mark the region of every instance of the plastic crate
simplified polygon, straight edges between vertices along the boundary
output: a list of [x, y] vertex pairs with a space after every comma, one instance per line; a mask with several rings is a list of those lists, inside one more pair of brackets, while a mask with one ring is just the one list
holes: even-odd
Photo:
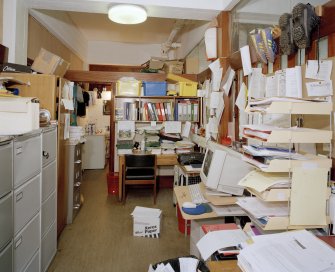
[[117, 95], [124, 96], [139, 96], [140, 94], [141, 85], [141, 81], [124, 81], [120, 80], [118, 81], [117, 82]]
[[142, 82], [144, 96], [166, 96], [167, 87], [167, 83], [165, 82]]
[[177, 91], [179, 92], [179, 96], [197, 96], [197, 82], [178, 82], [177, 85]]

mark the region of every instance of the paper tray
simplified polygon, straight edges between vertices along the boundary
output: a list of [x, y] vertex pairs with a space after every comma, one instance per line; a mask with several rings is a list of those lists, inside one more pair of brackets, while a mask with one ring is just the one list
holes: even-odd
[[247, 187], [247, 190], [252, 194], [256, 196], [260, 199], [266, 202], [282, 202], [289, 201], [290, 193], [290, 189], [288, 188], [276, 188], [267, 190], [263, 192], [259, 192], [251, 188]]
[[295, 130], [297, 131], [281, 129], [283, 130], [273, 130], [269, 135], [268, 139], [266, 140], [262, 140], [258, 138], [245, 135], [242, 135], [246, 138], [248, 138], [266, 142], [271, 143], [330, 143], [332, 138], [332, 131], [312, 129], [304, 130]]
[[[262, 167], [258, 167], [256, 163], [258, 163], [257, 161], [246, 157], [245, 161], [256, 167], [263, 172], [269, 173], [276, 172], [288, 172], [293, 170], [291, 169], [296, 167], [309, 168], [313, 167], [320, 168], [331, 168], [332, 164], [332, 160], [328, 158], [326, 158], [319, 156], [312, 155], [308, 154], [310, 155], [304, 155], [309, 158], [307, 159], [309, 160], [288, 160], [290, 159], [283, 160], [277, 159], [271, 160], [270, 164], [266, 168]], [[255, 164], [253, 162], [254, 160]]]
[[[291, 102], [279, 101], [274, 101], [269, 106], [263, 109], [265, 113], [291, 114], [308, 114], [323, 115], [327, 115], [331, 114], [332, 109], [333, 105], [331, 102], [295, 102], [289, 101]], [[256, 112], [260, 112], [257, 110], [251, 110], [252, 107], [247, 106], [246, 110], [245, 111], [249, 113]]]

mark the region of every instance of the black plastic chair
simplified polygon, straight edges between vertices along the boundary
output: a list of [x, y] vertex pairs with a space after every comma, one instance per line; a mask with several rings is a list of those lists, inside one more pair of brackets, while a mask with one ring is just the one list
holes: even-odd
[[156, 204], [157, 189], [156, 172], [156, 155], [125, 155], [125, 162], [123, 172], [123, 188], [122, 192], [123, 204], [126, 200], [126, 186], [131, 185], [153, 185], [154, 200], [154, 204]]

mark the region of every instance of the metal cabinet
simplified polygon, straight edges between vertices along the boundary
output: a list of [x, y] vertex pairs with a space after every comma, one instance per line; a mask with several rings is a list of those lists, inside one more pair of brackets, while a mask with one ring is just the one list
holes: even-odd
[[57, 127], [53, 126], [47, 128], [43, 128], [42, 139], [42, 160], [43, 164], [42, 173], [42, 185], [41, 208], [41, 270], [42, 272], [46, 271], [57, 251], [57, 207]]
[[67, 224], [71, 224], [79, 211], [81, 206], [81, 202], [80, 191], [82, 176], [82, 143], [76, 144], [68, 144], [66, 150], [67, 155], [66, 157], [68, 161], [66, 162], [67, 172], [66, 170], [67, 175], [68, 195], [68, 205], [67, 220]]

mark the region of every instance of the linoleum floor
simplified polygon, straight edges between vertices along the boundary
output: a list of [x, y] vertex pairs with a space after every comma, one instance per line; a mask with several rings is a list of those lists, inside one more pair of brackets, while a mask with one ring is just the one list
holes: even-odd
[[[178, 231], [178, 222], [172, 202], [172, 189], [161, 189], [158, 194], [157, 205], [153, 206], [153, 197], [151, 188], [135, 190], [137, 189], [130, 189], [125, 206], [117, 201], [116, 197], [107, 195], [106, 170], [88, 170], [84, 172], [81, 190], [84, 197], [84, 203], [78, 215], [72, 224], [65, 227], [58, 241], [58, 251], [48, 270], [50, 272], [131, 272], [137, 272], [148, 271], [149, 264], [172, 258], [189, 254], [189, 237], [186, 237]], [[160, 208], [163, 212], [161, 234], [159, 239], [132, 236], [133, 221], [130, 215], [136, 205], [140, 206]]]

